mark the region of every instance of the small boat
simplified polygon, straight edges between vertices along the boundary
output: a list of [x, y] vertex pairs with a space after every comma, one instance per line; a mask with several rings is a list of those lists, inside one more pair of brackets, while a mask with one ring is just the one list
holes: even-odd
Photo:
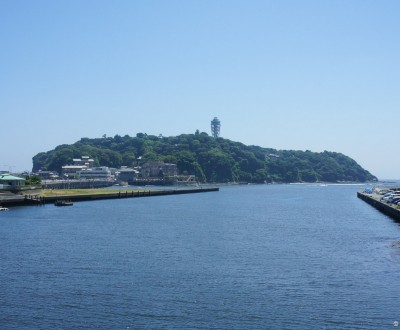
[[72, 206], [73, 204], [73, 202], [69, 200], [58, 200], [53, 204], [56, 206]]
[[0, 211], [8, 211], [9, 209], [5, 207], [0, 207]]

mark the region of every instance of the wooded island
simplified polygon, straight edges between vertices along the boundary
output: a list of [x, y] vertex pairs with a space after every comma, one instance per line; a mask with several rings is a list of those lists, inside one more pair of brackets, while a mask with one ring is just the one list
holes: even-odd
[[95, 138], [83, 138], [79, 141], [71, 145], [61, 145], [52, 150], [39, 153], [33, 157], [33, 172], [41, 170], [49, 170], [60, 171], [62, 167], [73, 159], [82, 155], [89, 155], [94, 161], [96, 166], [106, 166], [118, 168], [122, 166], [137, 166], [138, 162], [159, 161], [176, 164], [180, 174], [187, 175], [195, 175], [198, 181], [204, 183], [216, 182], [221, 183], [237, 182], [258, 183], [325, 182], [356, 182], [377, 181], [376, 177], [363, 168], [355, 161], [349, 157], [340, 153], [327, 151], [321, 152], [290, 150], [279, 150], [257, 146], [249, 146], [220, 137], [215, 138], [197, 130], [195, 134], [185, 134], [167, 137], [150, 135], [139, 133], [134, 137], [128, 135], [122, 136]]

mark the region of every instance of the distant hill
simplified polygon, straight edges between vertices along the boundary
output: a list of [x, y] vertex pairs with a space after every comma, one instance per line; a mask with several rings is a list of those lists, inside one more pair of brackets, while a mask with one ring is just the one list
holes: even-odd
[[123, 165], [130, 166], [136, 165], [136, 159], [141, 156], [141, 163], [153, 160], [159, 160], [169, 163], [177, 163], [179, 174], [194, 174], [202, 182], [247, 182], [251, 183], [274, 182], [288, 183], [293, 182], [362, 182], [378, 180], [377, 178], [364, 169], [351, 158], [340, 153], [326, 151], [319, 153], [308, 151], [278, 150], [256, 146], [247, 146], [241, 143], [222, 138], [214, 138], [205, 133], [198, 132], [194, 134], [185, 134], [170, 137], [154, 136], [140, 133], [133, 137], [127, 135], [92, 139], [84, 138], [71, 145], [61, 145], [50, 151], [37, 154], [33, 158], [33, 171], [44, 170], [55, 170], [60, 172], [63, 165], [71, 164], [73, 158], [79, 158], [84, 154], [94, 159], [96, 166], [100, 165], [118, 168]]

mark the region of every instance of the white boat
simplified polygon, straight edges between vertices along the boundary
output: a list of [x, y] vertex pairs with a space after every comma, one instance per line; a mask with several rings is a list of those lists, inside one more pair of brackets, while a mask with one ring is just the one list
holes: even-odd
[[0, 207], [0, 211], [8, 211], [9, 209], [5, 207]]
[[53, 204], [56, 206], [72, 206], [73, 204], [73, 202], [68, 200], [58, 200]]

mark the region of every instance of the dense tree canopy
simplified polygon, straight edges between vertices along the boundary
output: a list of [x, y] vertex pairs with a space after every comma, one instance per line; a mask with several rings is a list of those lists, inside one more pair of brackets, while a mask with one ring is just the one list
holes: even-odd
[[278, 150], [253, 146], [247, 146], [241, 143], [222, 138], [212, 138], [208, 134], [197, 132], [193, 134], [185, 134], [170, 137], [156, 136], [139, 133], [135, 137], [123, 136], [105, 137], [92, 139], [84, 138], [71, 145], [61, 145], [50, 151], [40, 153], [33, 157], [33, 171], [44, 170], [51, 170], [60, 171], [62, 166], [72, 163], [72, 159], [87, 155], [94, 159], [96, 165], [100, 165], [119, 168], [121, 166], [136, 166], [137, 158], [141, 156], [141, 163], [153, 160], [159, 160], [170, 163], [177, 163], [179, 174], [194, 174], [202, 182], [250, 182], [254, 183], [271, 182], [350, 182], [365, 182], [377, 179], [352, 159], [340, 153], [326, 151], [319, 153], [308, 151]]

